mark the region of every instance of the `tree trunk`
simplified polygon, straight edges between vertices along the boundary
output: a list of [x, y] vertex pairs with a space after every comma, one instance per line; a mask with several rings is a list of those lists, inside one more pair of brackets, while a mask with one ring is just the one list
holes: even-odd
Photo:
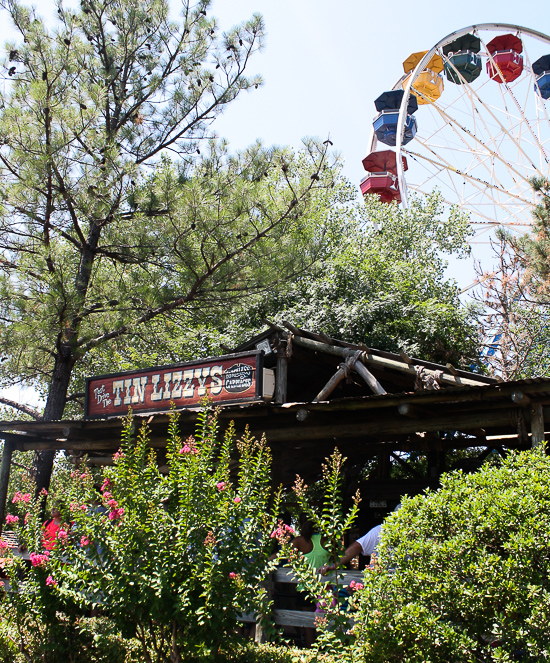
[[[43, 417], [43, 421], [54, 421], [62, 419], [74, 361], [70, 353], [68, 357], [62, 357], [58, 354], [56, 358], [53, 373]], [[48, 491], [56, 450], [43, 450], [35, 452], [32, 472], [35, 480], [35, 498], [44, 489]]]

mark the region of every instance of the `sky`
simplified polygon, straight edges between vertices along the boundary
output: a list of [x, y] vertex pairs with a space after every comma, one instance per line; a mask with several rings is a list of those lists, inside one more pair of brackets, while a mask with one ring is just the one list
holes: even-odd
[[[467, 26], [484, 23], [505, 23], [532, 28], [550, 35], [550, 13], [546, 2], [534, 0], [502, 0], [498, 2], [483, 0], [467, 0], [440, 2], [429, 0], [378, 2], [369, 0], [213, 0], [212, 13], [218, 17], [221, 28], [225, 30], [258, 12], [264, 16], [267, 32], [264, 50], [253, 58], [249, 72], [262, 74], [264, 81], [263, 87], [242, 95], [216, 122], [215, 133], [228, 139], [233, 149], [243, 148], [259, 138], [266, 144], [289, 145], [298, 148], [304, 136], [330, 137], [345, 162], [345, 176], [358, 185], [364, 173], [360, 160], [366, 155], [371, 124], [375, 114], [374, 99], [383, 91], [391, 88], [402, 74], [402, 62], [411, 53], [428, 49], [448, 34]], [[451, 263], [449, 273], [463, 287], [474, 279], [472, 260]], [[56, 14], [52, 2], [43, 0], [36, 3], [40, 13], [50, 19]], [[489, 269], [490, 255], [486, 249], [475, 249], [475, 256]], [[0, 41], [9, 39], [11, 26], [5, 21], [0, 21]], [[176, 13], [178, 4], [173, 0], [172, 5]]]
[[[216, 132], [229, 139], [233, 148], [242, 148], [260, 137], [265, 144], [283, 144], [299, 147], [303, 136], [330, 137], [345, 162], [345, 175], [357, 185], [365, 174], [361, 162], [368, 152], [370, 129], [375, 114], [374, 99], [382, 92], [391, 88], [403, 73], [402, 63], [410, 53], [427, 50], [450, 33], [468, 26], [485, 23], [505, 23], [534, 29], [550, 36], [550, 16], [547, 3], [534, 0], [489, 2], [485, 0], [467, 0], [440, 2], [429, 0], [379, 2], [360, 0], [213, 0], [213, 14], [218, 17], [222, 28], [227, 28], [257, 12], [262, 14], [266, 24], [267, 36], [264, 50], [253, 58], [250, 72], [262, 74], [264, 86], [242, 96], [216, 122]], [[450, 262], [449, 273], [464, 288], [475, 279], [473, 261], [478, 259], [486, 270], [492, 265], [491, 249], [485, 244], [472, 246], [473, 259]]]

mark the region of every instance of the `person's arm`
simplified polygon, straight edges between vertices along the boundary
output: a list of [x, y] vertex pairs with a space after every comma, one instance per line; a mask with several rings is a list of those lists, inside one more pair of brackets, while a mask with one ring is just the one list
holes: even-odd
[[324, 577], [330, 570], [335, 570], [337, 567], [342, 566], [350, 562], [351, 560], [362, 552], [362, 546], [358, 541], [354, 541], [346, 550], [343, 556], [339, 560], [337, 565], [325, 565], [320, 568], [319, 571]]

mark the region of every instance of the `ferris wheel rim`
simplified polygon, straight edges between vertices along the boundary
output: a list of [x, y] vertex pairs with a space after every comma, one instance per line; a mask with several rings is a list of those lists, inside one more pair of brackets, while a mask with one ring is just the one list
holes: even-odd
[[[531, 37], [544, 43], [550, 45], [550, 36], [536, 30], [515, 24], [499, 23], [481, 23], [468, 26], [452, 32], [441, 39], [435, 44], [421, 57], [413, 71], [402, 75], [397, 82], [393, 85], [392, 90], [403, 89], [403, 95], [399, 106], [395, 148], [396, 156], [396, 173], [402, 208], [406, 209], [409, 207], [408, 198], [408, 188], [405, 176], [405, 170], [402, 156], [409, 153], [409, 150], [403, 150], [403, 144], [405, 123], [407, 119], [407, 107], [411, 91], [420, 74], [424, 71], [434, 55], [445, 45], [471, 32], [477, 33], [481, 31], [504, 32], [511, 32]], [[369, 152], [373, 152], [376, 148], [378, 141], [373, 127], [371, 131]], [[430, 100], [431, 104], [438, 109], [437, 105]]]

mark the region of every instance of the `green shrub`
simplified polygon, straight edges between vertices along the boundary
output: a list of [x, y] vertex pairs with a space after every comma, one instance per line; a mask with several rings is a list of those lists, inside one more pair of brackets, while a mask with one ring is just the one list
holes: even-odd
[[[257, 441], [247, 433], [237, 442], [232, 424], [219, 443], [217, 414], [207, 408], [200, 413], [196, 437], [182, 441], [179, 435], [176, 413], [171, 416], [167, 446], [168, 476], [160, 473], [154, 452], [149, 448], [147, 426], [141, 428], [135, 440], [133, 419], [129, 415], [114, 466], [106, 471], [101, 493], [94, 489], [94, 478], [88, 470], [75, 470], [64, 498], [72, 523], [64, 543], [61, 539], [48, 558], [41, 558], [21, 583], [16, 563], [12, 565], [10, 579], [17, 591], [5, 597], [11, 618], [31, 652], [39, 652], [47, 663], [55, 661], [62, 655], [67, 662], [81, 640], [91, 634], [81, 615], [97, 604], [113, 625], [113, 633], [128, 639], [138, 638], [144, 662], [175, 663], [197, 657], [214, 657], [233, 640], [239, 614], [254, 611], [266, 615], [269, 605], [260, 583], [275, 563], [267, 561], [278, 501], [272, 499], [270, 487], [270, 453], [263, 441]], [[28, 526], [21, 533], [33, 553], [40, 551], [41, 536], [38, 504], [29, 504]], [[112, 646], [114, 662], [120, 648], [109, 634], [96, 629], [90, 637], [103, 650]], [[237, 468], [235, 481], [230, 477], [230, 463]]]
[[365, 588], [361, 593], [357, 623], [355, 627], [357, 659], [367, 662], [432, 663], [499, 661], [545, 661], [550, 657], [550, 633], [548, 629], [550, 614], [549, 566], [550, 562], [550, 460], [541, 449], [511, 455], [498, 467], [488, 465], [475, 474], [452, 473], [442, 477], [442, 489], [402, 501], [403, 508], [387, 520], [383, 528], [378, 569], [365, 575]]

